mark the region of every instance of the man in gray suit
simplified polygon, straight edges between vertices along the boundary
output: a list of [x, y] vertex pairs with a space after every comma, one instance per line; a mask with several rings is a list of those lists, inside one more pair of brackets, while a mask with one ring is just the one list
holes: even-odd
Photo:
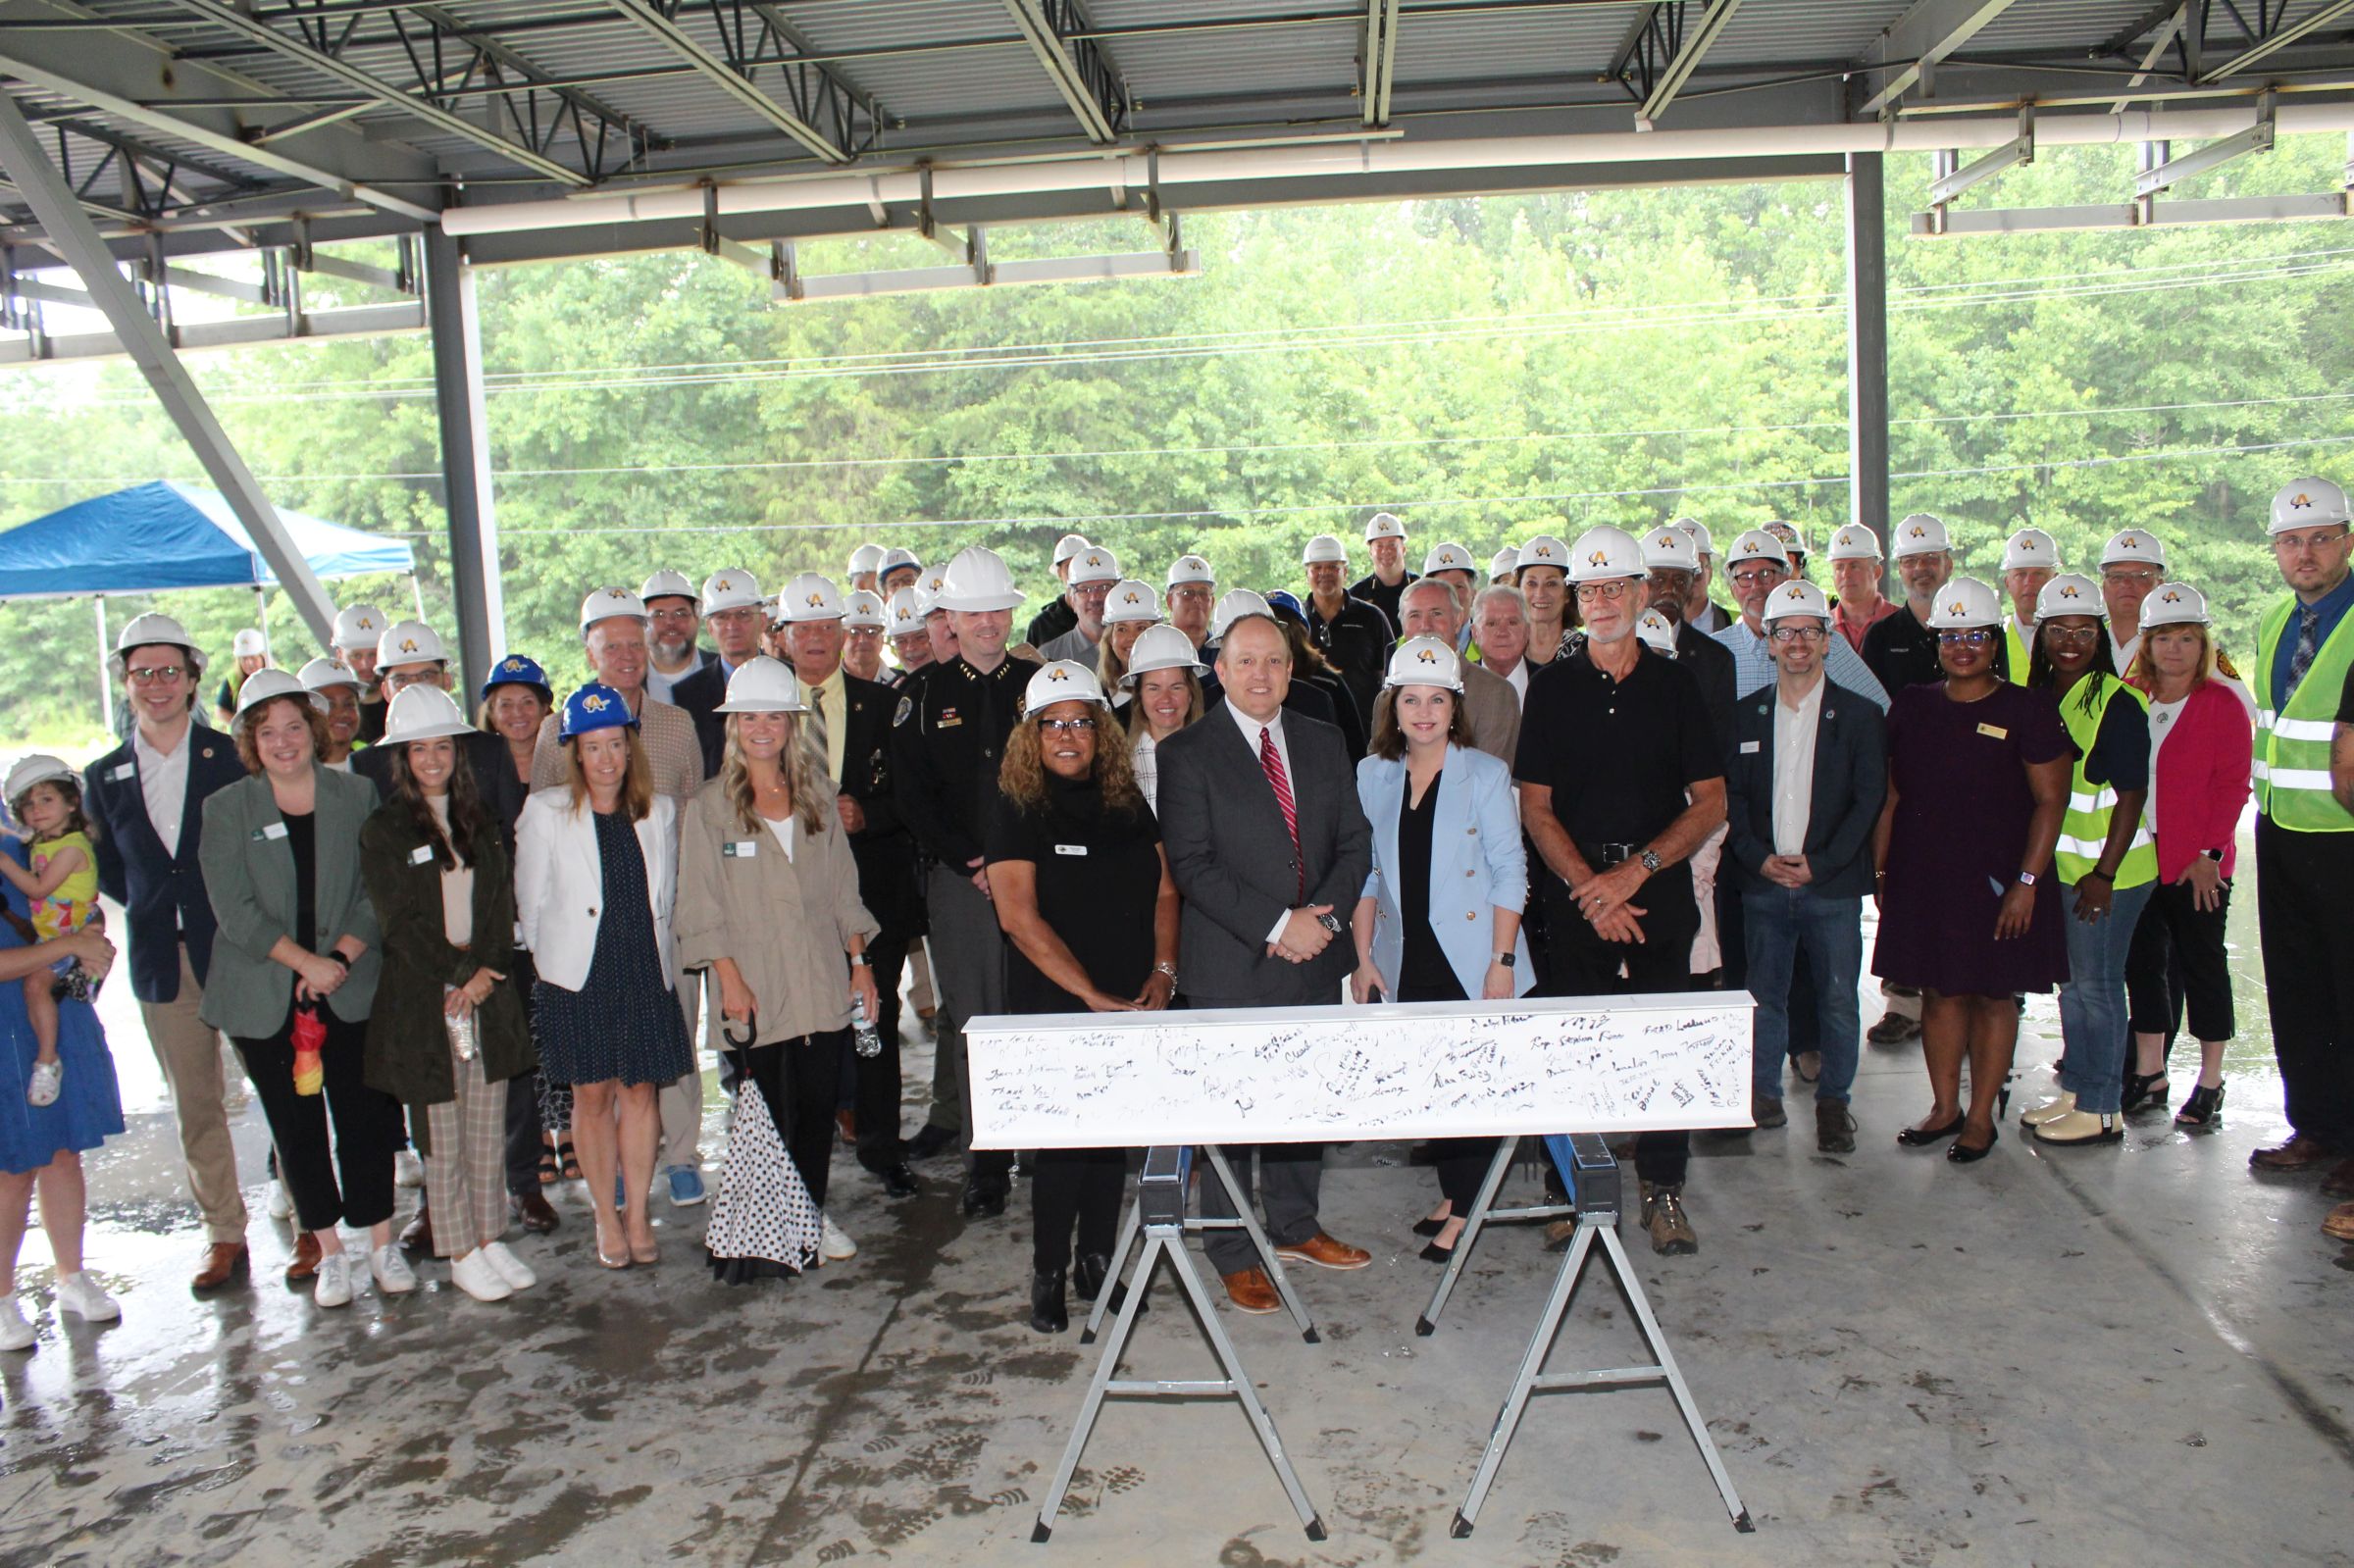
[[[1292, 666], [1284, 632], [1269, 615], [1252, 613], [1233, 622], [1221, 642], [1217, 663], [1225, 700], [1216, 711], [1160, 743], [1157, 805], [1170, 871], [1184, 901], [1181, 950], [1184, 993], [1197, 1008], [1298, 1007], [1336, 1003], [1353, 963], [1347, 924], [1370, 868], [1370, 829], [1358, 804], [1353, 765], [1336, 728], [1284, 711]], [[1371, 1256], [1323, 1233], [1317, 1215], [1322, 1147], [1318, 1142], [1266, 1145], [1261, 1156], [1267, 1233], [1282, 1259], [1343, 1270], [1366, 1267]], [[1204, 1246], [1239, 1311], [1273, 1313], [1281, 1304], [1245, 1233], [1211, 1232]], [[1211, 1172], [1203, 1175], [1202, 1207], [1204, 1217], [1233, 1218], [1252, 1197], [1247, 1157], [1236, 1174], [1245, 1190], [1230, 1195]]]
[[[1517, 748], [1521, 710], [1519, 698], [1507, 680], [1465, 659], [1459, 666], [1463, 683], [1462, 697], [1472, 747], [1512, 765]], [[1406, 587], [1400, 595], [1401, 636], [1432, 635], [1456, 648], [1469, 609], [1461, 590], [1442, 577], [1427, 574]]]

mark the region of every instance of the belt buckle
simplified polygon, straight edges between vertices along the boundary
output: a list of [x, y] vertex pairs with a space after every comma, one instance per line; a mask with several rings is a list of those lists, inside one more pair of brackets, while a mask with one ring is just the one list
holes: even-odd
[[1600, 869], [1609, 869], [1624, 862], [1631, 857], [1634, 846], [1620, 842], [1600, 844], [1602, 859]]

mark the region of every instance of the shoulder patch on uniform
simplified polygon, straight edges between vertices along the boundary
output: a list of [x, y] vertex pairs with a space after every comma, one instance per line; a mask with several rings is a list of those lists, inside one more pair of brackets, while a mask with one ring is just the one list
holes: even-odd
[[913, 704], [911, 696], [902, 696], [899, 700], [892, 721], [895, 728], [907, 720], [913, 712]]

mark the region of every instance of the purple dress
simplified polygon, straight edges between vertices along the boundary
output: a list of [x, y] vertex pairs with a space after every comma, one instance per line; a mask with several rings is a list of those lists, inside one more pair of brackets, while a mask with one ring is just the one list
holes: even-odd
[[2064, 908], [2056, 875], [2048, 868], [2036, 884], [2031, 926], [2022, 936], [1997, 941], [1994, 933], [2001, 901], [2021, 870], [2034, 805], [2024, 768], [2073, 755], [2051, 693], [2000, 682], [1989, 696], [1973, 703], [1949, 700], [1945, 682], [1909, 686], [1897, 694], [1888, 719], [1890, 772], [1898, 802], [1887, 855], [1873, 974], [1896, 984], [1952, 994], [2001, 995], [2049, 991], [2069, 978]]

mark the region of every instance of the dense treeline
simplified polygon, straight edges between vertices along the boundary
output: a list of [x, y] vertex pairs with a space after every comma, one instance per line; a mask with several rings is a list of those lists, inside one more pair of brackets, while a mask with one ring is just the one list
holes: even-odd
[[[1208, 276], [1171, 282], [988, 290], [783, 309], [747, 274], [698, 256], [671, 254], [486, 274], [482, 292], [510, 640], [569, 675], [572, 615], [585, 588], [664, 566], [833, 571], [859, 538], [903, 542], [933, 560], [979, 539], [1000, 547], [1035, 587], [1052, 538], [1075, 527], [1155, 575], [1184, 548], [1204, 550], [1230, 582], [1289, 582], [1303, 540], [1387, 507], [1407, 512], [1419, 547], [1450, 537], [1485, 553], [1531, 532], [1696, 514], [1718, 532], [1784, 516], [1819, 536], [1844, 519], [1847, 426], [1841, 189], [1804, 182], [1198, 216], [1186, 226]], [[1923, 159], [1890, 162], [1895, 508], [1948, 516], [1971, 569], [1991, 570], [1994, 540], [2023, 521], [2053, 530], [2073, 565], [2128, 523], [2161, 530], [2186, 577], [2210, 585], [2241, 643], [2271, 581], [2260, 523], [2271, 489], [2292, 473], [2347, 473], [2354, 429], [2354, 228], [2328, 223], [1920, 242], [1900, 231], [1928, 177]], [[414, 538], [429, 615], [448, 624], [429, 344], [419, 336], [242, 351], [196, 361], [229, 428], [281, 505]], [[199, 475], [128, 366], [66, 366], [0, 377], [0, 524], [148, 478]], [[0, 697], [16, 736], [93, 728], [96, 690], [88, 605], [0, 605]], [[2071, 149], [2004, 177], [1972, 200], [2035, 206], [2112, 200], [2129, 182], [2129, 150]], [[2319, 136], [2207, 177], [2186, 196], [2330, 189], [2343, 178], [2341, 140]], [[995, 235], [999, 256], [1140, 247], [1150, 233], [1130, 220]], [[252, 617], [251, 596], [215, 592], [165, 601], [216, 649]], [[938, 253], [896, 236], [835, 249], [841, 267], [931, 265]], [[272, 610], [285, 663], [313, 652], [281, 597]], [[397, 611], [410, 586], [381, 580], [349, 588]], [[112, 600], [116, 625], [146, 601]]]

